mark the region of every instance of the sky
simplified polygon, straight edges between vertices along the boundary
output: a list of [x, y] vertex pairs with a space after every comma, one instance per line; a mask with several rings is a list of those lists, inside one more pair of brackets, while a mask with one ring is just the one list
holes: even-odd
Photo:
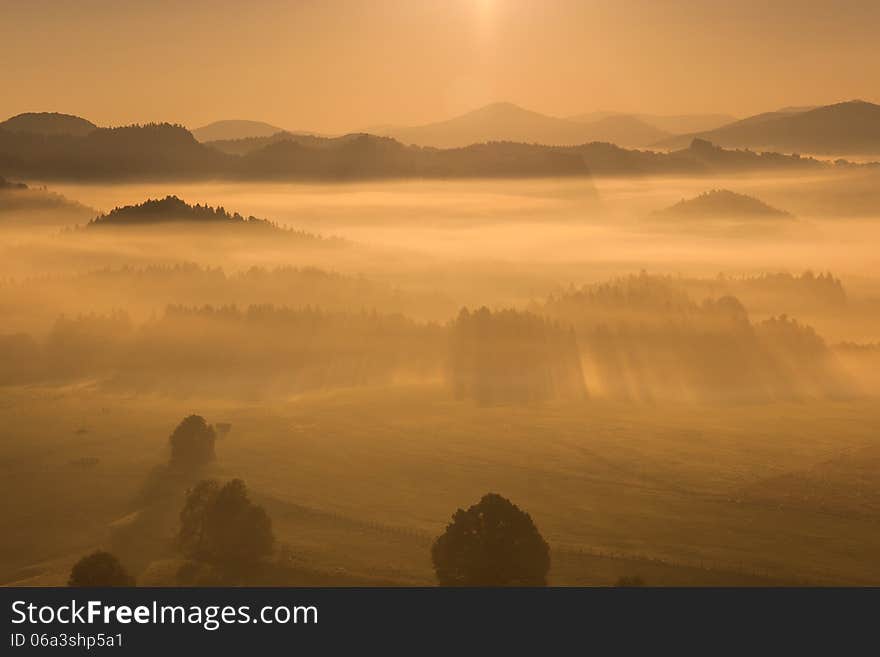
[[785, 106], [819, 105], [857, 98], [880, 103], [880, 1], [874, 0], [435, 0], [170, 1], [164, 0], [0, 0], [0, 119], [25, 111], [56, 111], [80, 115], [102, 126], [165, 120], [195, 128], [215, 120], [236, 118], [266, 121], [286, 129], [337, 133], [384, 125], [417, 125], [451, 117], [495, 101], [508, 101], [542, 113], [564, 116], [599, 110], [669, 114], [716, 112], [744, 116]]

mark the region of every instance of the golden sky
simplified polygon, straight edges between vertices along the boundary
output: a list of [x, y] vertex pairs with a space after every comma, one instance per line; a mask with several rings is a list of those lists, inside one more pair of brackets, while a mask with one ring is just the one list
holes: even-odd
[[494, 101], [509, 101], [537, 111], [561, 116], [603, 109], [659, 113], [722, 112], [742, 116], [783, 106], [822, 104], [856, 98], [880, 103], [880, 0], [478, 0], [353, 0], [277, 1], [0, 0], [0, 119], [25, 111], [58, 111], [80, 115], [104, 126], [156, 120], [179, 122], [192, 128], [224, 117], [264, 120], [285, 128], [337, 132], [384, 124], [417, 124], [443, 119]]

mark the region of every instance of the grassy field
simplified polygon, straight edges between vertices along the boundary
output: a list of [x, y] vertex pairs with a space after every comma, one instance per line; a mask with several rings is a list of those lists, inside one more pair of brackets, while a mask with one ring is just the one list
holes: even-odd
[[5, 388], [0, 396], [0, 488], [5, 504], [0, 583], [62, 584], [71, 563], [88, 549], [118, 543], [126, 525], [151, 527], [149, 540], [140, 541], [141, 559], [133, 566], [144, 583], [165, 583], [162, 564], [176, 558], [170, 543], [179, 504], [172, 495], [163, 508], [144, 509], [138, 495], [154, 468], [167, 460], [167, 437], [182, 417], [193, 412], [233, 427], [217, 446], [218, 461], [209, 474], [222, 478], [241, 477], [273, 518], [276, 534], [302, 583], [432, 584], [429, 546], [456, 508], [474, 503], [488, 490], [501, 493], [529, 512], [553, 549], [552, 583], [609, 585], [620, 575], [639, 574], [652, 584], [879, 584], [880, 494], [875, 464], [880, 444], [880, 409], [874, 400], [726, 406], [629, 404], [594, 401], [524, 407], [483, 407], [451, 400], [442, 386], [411, 385], [317, 393], [280, 402], [259, 404], [142, 397], [124, 398], [87, 386], [72, 388]]

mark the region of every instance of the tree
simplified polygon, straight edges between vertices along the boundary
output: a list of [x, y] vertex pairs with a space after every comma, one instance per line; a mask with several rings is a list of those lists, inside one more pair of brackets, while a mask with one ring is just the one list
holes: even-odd
[[178, 535], [178, 543], [184, 554], [191, 558], [198, 559], [205, 559], [208, 554], [205, 521], [209, 508], [214, 504], [220, 487], [218, 482], [214, 480], [204, 480], [199, 482], [188, 491], [185, 502], [180, 514], [180, 527]]
[[213, 427], [207, 424], [203, 417], [196, 415], [191, 415], [183, 419], [171, 435], [169, 440], [171, 448], [171, 465], [187, 468], [196, 468], [204, 465], [214, 460], [215, 454], [216, 433]]
[[274, 542], [271, 520], [263, 508], [249, 500], [244, 482], [235, 478], [221, 487], [217, 481], [206, 480], [198, 483], [190, 490], [180, 515], [181, 523], [178, 539], [181, 549], [187, 557], [219, 565], [228, 568], [251, 564], [272, 553]]
[[489, 493], [467, 510], [457, 509], [445, 531], [433, 544], [431, 556], [438, 581], [441, 586], [545, 586], [550, 565], [549, 546], [540, 534], [529, 514], [498, 494]]
[[136, 585], [134, 578], [128, 574], [115, 556], [105, 551], [97, 551], [80, 559], [72, 568], [67, 586], [76, 587], [128, 587]]

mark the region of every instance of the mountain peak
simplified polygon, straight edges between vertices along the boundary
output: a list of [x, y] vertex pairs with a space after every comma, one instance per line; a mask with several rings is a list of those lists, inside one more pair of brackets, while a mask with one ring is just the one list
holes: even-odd
[[518, 112], [535, 113], [509, 101], [495, 101], [497, 102], [490, 103], [475, 111], [487, 110], [492, 111], [509, 111]]
[[512, 119], [531, 118], [535, 117], [542, 118], [552, 118], [527, 109], [508, 101], [498, 101], [486, 105], [449, 120], [448, 122], [473, 117], [482, 119], [500, 117]]

